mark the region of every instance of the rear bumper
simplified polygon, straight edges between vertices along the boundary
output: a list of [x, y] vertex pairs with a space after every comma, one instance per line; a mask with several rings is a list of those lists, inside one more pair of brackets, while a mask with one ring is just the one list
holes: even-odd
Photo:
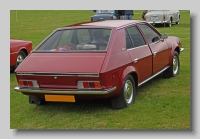
[[114, 87], [104, 90], [84, 90], [78, 91], [80, 90], [74, 91], [58, 90], [44, 90], [36, 88], [36, 89], [25, 88], [21, 88], [18, 86], [14, 88], [15, 91], [24, 93], [29, 94], [27, 93], [34, 94], [32, 93], [41, 94], [63, 94], [78, 95], [104, 95], [112, 93], [115, 89], [116, 91], [116, 87]]
[[150, 24], [158, 24], [169, 23], [169, 21], [165, 21], [167, 20], [163, 21], [146, 21]]

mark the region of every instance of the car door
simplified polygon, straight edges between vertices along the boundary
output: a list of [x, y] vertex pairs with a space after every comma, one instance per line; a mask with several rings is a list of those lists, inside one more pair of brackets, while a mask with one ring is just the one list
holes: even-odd
[[165, 40], [163, 39], [161, 39], [161, 34], [157, 32], [154, 28], [147, 24], [138, 24], [144, 35], [148, 43], [153, 55], [153, 74], [155, 74], [163, 69], [167, 66], [169, 65], [169, 52], [170, 54], [169, 48]]
[[175, 10], [171, 10], [172, 14], [173, 22], [177, 21], [177, 18]]
[[152, 53], [150, 49], [146, 43], [145, 43], [144, 39], [141, 34], [137, 27], [135, 26], [130, 26], [132, 27], [128, 27], [125, 29], [126, 33], [126, 47], [129, 54], [131, 58], [132, 62], [133, 65], [137, 72], [138, 76], [138, 82], [140, 83], [151, 76], [152, 74]]

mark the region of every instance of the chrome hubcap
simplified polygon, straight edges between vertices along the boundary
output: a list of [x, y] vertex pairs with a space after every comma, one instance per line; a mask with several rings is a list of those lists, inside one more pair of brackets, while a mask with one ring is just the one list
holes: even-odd
[[174, 56], [173, 59], [173, 71], [174, 75], [177, 74], [178, 70], [179, 66], [178, 68], [178, 60], [177, 56]]
[[19, 54], [21, 55], [18, 55], [17, 60], [17, 65], [19, 65], [24, 59], [23, 55]]
[[129, 104], [130, 104], [133, 98], [133, 86], [131, 81], [129, 80], [127, 80], [125, 84], [124, 91], [125, 95], [125, 99], [128, 105]]
[[171, 26], [171, 21], [170, 19], [169, 26], [170, 28]]

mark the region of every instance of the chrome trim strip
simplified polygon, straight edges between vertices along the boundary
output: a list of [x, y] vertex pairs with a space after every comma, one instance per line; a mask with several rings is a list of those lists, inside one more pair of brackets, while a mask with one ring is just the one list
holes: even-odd
[[167, 20], [163, 21], [154, 21], [156, 22], [152, 21], [146, 21], [150, 24], [156, 24], [169, 23], [169, 21]]
[[37, 88], [33, 89], [27, 88], [21, 88], [18, 86], [13, 89], [18, 92], [31, 93], [47, 94], [64, 94], [79, 95], [85, 95], [87, 94], [92, 95], [90, 94], [95, 95], [103, 95], [108, 94], [114, 91], [115, 89], [116, 91], [116, 87], [111, 88], [103, 91], [104, 90], [98, 90], [100, 91], [94, 90], [76, 91], [72, 91], [56, 90], [42, 90]]
[[157, 43], [161, 41], [162, 41], [160, 36], [159, 35], [160, 39], [158, 41], [150, 43], [149, 46]]
[[17, 54], [19, 52], [12, 52], [14, 53], [9, 53], [12, 54]]
[[140, 86], [153, 78], [156, 77], [156, 76], [164, 71], [170, 67], [168, 66], [166, 67], [160, 71], [149, 78], [138, 84], [140, 85], [137, 86]]
[[180, 48], [180, 52], [184, 51], [184, 48]]
[[144, 22], [145, 21], [141, 22], [130, 23], [126, 25], [116, 28], [116, 30], [117, 30], [128, 27], [128, 26], [132, 26], [137, 24], [138, 23], [146, 23]]
[[123, 29], [121, 28], [126, 28], [126, 27], [134, 25], [134, 23], [133, 25], [132, 23], [121, 27], [116, 28], [116, 30]]
[[145, 47], [149, 45], [146, 44], [141, 46], [130, 48], [131, 49], [127, 49], [127, 51], [133, 50], [139, 48]]
[[34, 76], [71, 76], [86, 77], [99, 77], [99, 74], [97, 73], [58, 73], [44, 72], [18, 72], [15, 74], [20, 75], [25, 75], [29, 76], [27, 75]]

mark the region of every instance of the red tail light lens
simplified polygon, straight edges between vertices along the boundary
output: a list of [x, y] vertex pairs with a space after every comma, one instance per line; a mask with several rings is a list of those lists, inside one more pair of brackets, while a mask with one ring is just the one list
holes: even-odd
[[78, 81], [77, 86], [78, 89], [101, 89], [101, 85], [99, 81]]
[[101, 86], [99, 82], [89, 82], [90, 89], [91, 88], [101, 88]]
[[146, 16], [144, 16], [144, 20], [146, 20]]
[[85, 88], [89, 88], [88, 82], [83, 82], [84, 89]]
[[166, 19], [166, 15], [163, 15], [163, 19]]
[[24, 86], [24, 82], [21, 80], [19, 80], [19, 86]]
[[33, 87], [33, 82], [32, 81], [28, 81], [28, 83], [29, 87]]
[[37, 81], [35, 80], [19, 80], [19, 83], [18, 83], [20, 87], [33, 87], [38, 88], [39, 87]]

